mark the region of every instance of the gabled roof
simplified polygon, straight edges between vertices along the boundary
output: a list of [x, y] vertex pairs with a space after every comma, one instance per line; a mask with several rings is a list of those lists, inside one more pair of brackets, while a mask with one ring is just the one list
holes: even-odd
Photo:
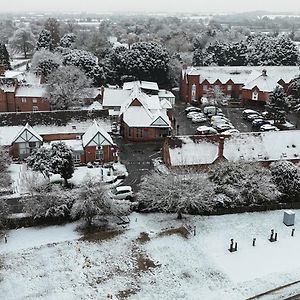
[[142, 81], [133, 81], [129, 82], [125, 82], [123, 85], [123, 90], [130, 90], [135, 86], [137, 86], [142, 89], [148, 90], [159, 91], [159, 90], [158, 86], [156, 82]]
[[34, 142], [42, 142], [43, 140], [43, 138], [27, 123], [19, 132], [15, 138], [13, 139], [12, 144], [15, 143]]
[[113, 145], [113, 142], [111, 137], [102, 127], [98, 125], [98, 124], [94, 119], [93, 125], [89, 127], [82, 137], [83, 147], [90, 146], [96, 146]]
[[164, 100], [161, 100], [160, 104], [163, 109], [172, 109], [172, 104], [166, 99], [162, 99]]
[[243, 89], [247, 90], [251, 90], [256, 87], [257, 88], [261, 91], [264, 92], [272, 92], [278, 85], [277, 81], [270, 76], [266, 73], [264, 73], [264, 69], [262, 74], [258, 74], [258, 76], [246, 83]]
[[34, 85], [36, 86], [31, 85], [27, 85], [25, 86], [21, 86], [17, 87], [15, 95], [17, 97], [35, 97], [39, 98], [47, 96], [46, 95], [46, 85]]
[[182, 79], [186, 75], [193, 75], [200, 76], [200, 83], [206, 80], [212, 85], [215, 81], [219, 79], [223, 85], [231, 79], [235, 84], [244, 84], [254, 79], [253, 74], [261, 73], [263, 69], [266, 69], [268, 75], [272, 77], [277, 83], [281, 78], [285, 83], [289, 83], [291, 80], [300, 75], [300, 71], [298, 66], [222, 66], [224, 67], [216, 66], [209, 66], [205, 67], [190, 67], [182, 70]]

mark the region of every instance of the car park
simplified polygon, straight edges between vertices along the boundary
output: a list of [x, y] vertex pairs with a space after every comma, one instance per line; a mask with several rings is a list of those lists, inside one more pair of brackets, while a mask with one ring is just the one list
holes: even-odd
[[201, 108], [192, 106], [190, 106], [186, 108], [185, 111], [186, 113], [195, 112], [201, 112]]
[[202, 135], [209, 134], [216, 134], [218, 133], [217, 130], [211, 127], [207, 126], [199, 126], [196, 130], [196, 134], [204, 134]]
[[249, 109], [247, 109], [242, 112], [243, 119], [247, 120], [249, 115], [258, 114], [256, 115], [260, 114], [256, 111]]
[[114, 199], [121, 200], [129, 200], [133, 199], [134, 195], [131, 186], [118, 186], [109, 191], [109, 196]]
[[260, 131], [279, 131], [279, 130], [276, 126], [268, 124], [265, 124], [260, 127]]

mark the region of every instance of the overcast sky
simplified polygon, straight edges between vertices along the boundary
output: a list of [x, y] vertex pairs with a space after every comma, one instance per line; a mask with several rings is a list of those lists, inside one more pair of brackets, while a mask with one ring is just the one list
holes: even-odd
[[98, 13], [110, 11], [131, 12], [151, 11], [156, 12], [160, 11], [167, 12], [215, 12], [236, 12], [260, 10], [265, 10], [277, 12], [300, 12], [300, 0], [284, 0], [282, 1], [276, 0], [194, 0], [182, 1], [176, 0], [0, 0], [2, 3], [0, 12], [9, 11], [13, 12], [26, 11], [39, 11], [86, 12], [93, 12]]

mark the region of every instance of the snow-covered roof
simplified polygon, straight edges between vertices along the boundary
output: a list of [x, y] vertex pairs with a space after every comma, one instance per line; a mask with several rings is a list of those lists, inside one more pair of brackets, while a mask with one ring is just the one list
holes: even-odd
[[[289, 131], [267, 132], [260, 132], [242, 133], [224, 137], [224, 141], [223, 158], [229, 161], [241, 161], [250, 162], [267, 161], [290, 160], [296, 160], [300, 159], [300, 130], [287, 130]], [[187, 165], [200, 165], [213, 163], [218, 157], [218, 149], [220, 141], [219, 136], [215, 135], [214, 136], [198, 137], [187, 137], [189, 136], [169, 138], [169, 144], [170, 162], [172, 166]]]
[[24, 72], [16, 71], [6, 70], [4, 74], [4, 77], [7, 78], [19, 78], [23, 73]]
[[261, 91], [266, 92], [272, 92], [278, 85], [277, 81], [275, 80], [270, 76], [266, 73], [261, 73], [263, 74], [258, 74], [258, 76], [252, 80], [246, 83], [243, 89], [250, 90], [251, 90], [256, 87]]
[[158, 94], [159, 98], [163, 99], [164, 98], [175, 98], [175, 95], [170, 91], [162, 89], [160, 89]]
[[96, 120], [94, 120], [93, 125], [89, 127], [82, 137], [83, 147], [89, 146], [96, 146], [113, 145], [113, 142], [111, 136], [98, 124]]
[[102, 101], [104, 107], [120, 107], [127, 101], [129, 96], [130, 96], [131, 90], [113, 89], [109, 88], [105, 88], [104, 90], [103, 101], [103, 103]]
[[184, 77], [185, 74], [190, 75], [195, 75], [200, 76], [200, 83], [206, 80], [211, 84], [212, 84], [218, 80], [223, 84], [227, 83], [230, 79], [236, 84], [244, 84], [250, 81], [253, 77], [252, 72], [261, 74], [264, 69], [266, 70], [268, 75], [278, 82], [281, 79], [287, 83], [291, 81], [294, 78], [300, 75], [300, 71], [298, 66], [226, 66], [222, 67], [218, 66], [210, 66], [208, 67], [190, 67], [182, 70], [182, 76]]
[[300, 130], [289, 130], [287, 131], [252, 133], [247, 133], [232, 135], [229, 139], [225, 139], [224, 146], [224, 157], [230, 161], [236, 161], [243, 160], [248, 162], [255, 161], [266, 161], [291, 160], [300, 159]]
[[42, 142], [43, 140], [43, 138], [27, 123], [18, 133], [14, 138], [12, 141], [12, 143], [16, 143], [33, 142], [38, 142], [38, 141]]
[[172, 166], [181, 166], [185, 165], [187, 166], [207, 164], [211, 164], [217, 159], [218, 155], [218, 142], [211, 141], [207, 140], [201, 140], [201, 142], [191, 137], [185, 136], [174, 137], [177, 140], [178, 144], [173, 147], [169, 147], [170, 162]]
[[100, 102], [98, 101], [94, 101], [92, 104], [87, 107], [87, 110], [102, 110], [103, 108]]
[[159, 91], [158, 84], [156, 82], [142, 81], [132, 81], [130, 82], [125, 82], [123, 85], [123, 89], [126, 90], [130, 90], [136, 85], [142, 89], [150, 90]]
[[162, 99], [160, 103], [161, 107], [165, 109], [172, 109], [172, 104], [166, 99]]
[[21, 86], [17, 87], [15, 95], [17, 97], [35, 97], [40, 98], [45, 97], [46, 93], [46, 85], [37, 85], [33, 86], [30, 85], [26, 86]]
[[[64, 126], [52, 125], [37, 125], [32, 127], [34, 131], [38, 133], [40, 136], [54, 134], [65, 134], [69, 133], [78, 134], [84, 134], [88, 130], [91, 125], [91, 120], [83, 121], [79, 121], [75, 120], [68, 123]], [[12, 144], [13, 140], [17, 135], [25, 126], [0, 126], [0, 145], [4, 146], [8, 146]], [[111, 125], [109, 120], [103, 119], [96, 119], [97, 123], [108, 133], [111, 129]]]
[[[161, 103], [157, 95], [148, 95], [141, 91], [140, 87], [136, 83], [132, 89], [130, 95], [128, 99], [122, 106], [120, 110], [120, 115], [123, 114], [123, 121], [130, 127], [165, 127], [169, 128], [171, 126], [170, 121], [166, 113], [164, 108], [162, 108]], [[139, 101], [140, 105], [131, 105], [135, 100]]]

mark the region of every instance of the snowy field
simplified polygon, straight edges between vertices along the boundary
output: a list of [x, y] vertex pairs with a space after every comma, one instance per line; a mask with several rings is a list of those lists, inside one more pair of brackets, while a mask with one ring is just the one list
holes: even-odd
[[[134, 213], [130, 216], [131, 222], [128, 228], [118, 227], [106, 232], [95, 233], [84, 237], [76, 231], [77, 224], [39, 228], [24, 228], [8, 232], [8, 244], [0, 243], [0, 299], [14, 300], [23, 299], [107, 299], [107, 294], [113, 294], [116, 299], [148, 300], [159, 299], [167, 300], [180, 299], [194, 300], [205, 299], [245, 299], [300, 279], [300, 222], [295, 224], [295, 236], [291, 237], [291, 227], [287, 227], [282, 223], [283, 211], [207, 217], [201, 216], [189, 217], [181, 221], [175, 220], [173, 215], [159, 214], [142, 215]], [[261, 298], [276, 300], [300, 292], [300, 286], [295, 285], [286, 290]], [[238, 242], [238, 250], [235, 254], [228, 251], [229, 243], [232, 237]], [[272, 227], [278, 234], [278, 241], [273, 243], [268, 241]], [[257, 239], [257, 245], [252, 247], [253, 236]], [[184, 226], [191, 228], [191, 235], [186, 231]], [[196, 225], [196, 237], [192, 234]], [[300, 210], [296, 210], [296, 219]]]

